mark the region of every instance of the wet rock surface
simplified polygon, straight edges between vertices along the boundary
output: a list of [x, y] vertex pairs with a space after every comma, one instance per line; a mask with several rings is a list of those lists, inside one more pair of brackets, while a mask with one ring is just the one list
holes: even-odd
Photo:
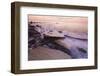
[[[47, 31], [43, 31], [46, 29], [44, 29], [39, 25], [34, 24], [36, 25], [33, 24], [35, 23], [29, 23], [28, 28], [28, 48], [32, 50], [30, 51], [37, 51], [33, 49], [35, 49], [41, 46], [41, 47], [48, 48], [55, 51], [59, 51], [58, 50], [64, 53], [64, 56], [65, 56], [66, 53], [66, 57], [62, 57], [58, 57], [57, 59], [59, 58], [59, 59], [61, 58], [65, 58], [69, 55], [70, 57], [69, 58], [75, 59], [84, 58], [88, 58], [88, 50], [87, 52], [88, 43], [87, 34], [84, 33], [80, 34], [75, 34], [67, 32], [62, 33], [64, 32], [62, 31], [56, 31], [59, 33], [64, 35], [64, 37], [57, 37], [59, 36], [55, 37], [51, 37], [46, 35], [45, 32]], [[49, 30], [49, 32], [53, 32], [53, 30]], [[39, 57], [37, 58], [33, 56], [33, 60], [34, 58], [38, 59]], [[51, 59], [49, 58], [53, 59], [53, 58], [49, 57], [51, 58], [47, 57], [47, 59]], [[32, 57], [28, 57], [31, 58], [32, 60]], [[56, 59], [56, 58], [55, 56], [54, 59], [55, 59]], [[44, 50], [40, 49], [42, 50], [41, 52]], [[44, 59], [46, 59], [45, 57]], [[53, 51], [52, 52], [53, 54]], [[41, 58], [40, 59], [41, 61]]]

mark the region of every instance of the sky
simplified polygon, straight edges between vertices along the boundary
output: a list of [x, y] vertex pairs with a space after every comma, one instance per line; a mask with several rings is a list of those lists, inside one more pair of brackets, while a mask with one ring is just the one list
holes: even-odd
[[78, 16], [74, 17], [76, 16], [70, 17], [72, 16], [68, 17], [70, 16], [49, 16], [35, 15], [28, 15], [28, 21], [31, 22], [29, 21], [36, 22], [41, 22], [42, 25], [50, 28], [53, 27], [59, 30], [61, 30], [73, 32], [87, 32], [88, 30], [88, 17], [76, 17]]

